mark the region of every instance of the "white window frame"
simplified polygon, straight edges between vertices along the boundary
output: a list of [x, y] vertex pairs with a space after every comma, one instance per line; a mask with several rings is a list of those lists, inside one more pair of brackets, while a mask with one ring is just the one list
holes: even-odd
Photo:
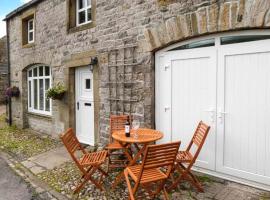
[[[36, 65], [27, 70], [27, 77], [28, 99], [28, 112], [45, 115], [51, 116], [52, 114], [52, 102], [51, 98], [49, 101], [50, 104], [49, 111], [46, 111], [46, 97], [45, 82], [46, 79], [49, 79], [49, 88], [51, 88], [52, 84], [52, 78], [51, 71], [51, 67], [50, 67], [46, 65]], [[43, 80], [43, 91], [44, 95], [43, 104], [43, 110], [40, 110], [40, 80]], [[34, 80], [37, 80], [37, 89], [38, 87], [37, 94], [37, 109], [34, 108]], [[45, 76], [45, 67], [49, 67], [49, 76]], [[39, 68], [42, 67], [43, 67], [43, 76], [39, 76]], [[37, 68], [37, 76], [34, 77], [34, 69]], [[29, 97], [30, 95], [30, 91], [31, 93], [31, 106], [30, 103]], [[29, 72], [32, 71], [32, 75], [33, 76], [29, 77]], [[30, 90], [30, 83], [31, 85], [31, 91]]]
[[[34, 33], [35, 33], [34, 29], [35, 29], [34, 21], [33, 17], [31, 20], [30, 18], [27, 22], [27, 32], [28, 40], [27, 38], [28, 43], [34, 43], [35, 37]], [[30, 33], [34, 34], [33, 35], [33, 39], [31, 41], [30, 38]], [[30, 25], [31, 21], [33, 23], [33, 27], [34, 28], [30, 29]]]
[[[92, 14], [92, 0], [90, 0], [90, 5], [87, 5], [87, 1], [89, 0], [83, 0], [84, 2], [85, 7], [84, 7], [80, 9], [79, 8], [79, 0], [76, 0], [76, 25], [79, 26], [91, 23], [93, 21], [88, 19], [88, 15], [87, 10], [90, 9], [91, 9], [91, 16]], [[79, 23], [79, 13], [82, 13], [80, 12], [85, 12], [85, 17], [86, 21], [83, 23]]]

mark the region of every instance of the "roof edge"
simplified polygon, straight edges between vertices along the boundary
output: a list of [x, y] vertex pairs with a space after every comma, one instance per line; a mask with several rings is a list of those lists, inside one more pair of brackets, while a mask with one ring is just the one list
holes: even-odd
[[44, 0], [31, 0], [30, 2], [26, 3], [14, 10], [8, 14], [6, 15], [5, 19], [2, 20], [5, 21], [6, 21], [15, 16], [19, 14], [25, 10], [35, 5], [36, 4], [41, 2], [42, 1]]

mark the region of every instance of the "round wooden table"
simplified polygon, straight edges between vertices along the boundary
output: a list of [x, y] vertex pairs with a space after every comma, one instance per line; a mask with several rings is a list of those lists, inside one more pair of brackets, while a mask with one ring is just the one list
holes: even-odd
[[[124, 130], [116, 131], [112, 134], [113, 139], [119, 142], [123, 147], [125, 151], [125, 155], [126, 155], [129, 161], [128, 167], [134, 165], [139, 158], [142, 155], [146, 148], [148, 144], [156, 141], [162, 138], [163, 137], [163, 133], [159, 131], [151, 129], [141, 128], [140, 127], [137, 131], [137, 137], [135, 137], [135, 130], [131, 130], [130, 138], [125, 136], [125, 132]], [[127, 144], [132, 144], [136, 147], [138, 151], [134, 157], [129, 153], [128, 148], [125, 148], [129, 145]], [[113, 184], [113, 188], [115, 188], [123, 177], [124, 177], [124, 172], [121, 172], [116, 178]], [[140, 149], [138, 144], [142, 144], [142, 149], [141, 147]]]

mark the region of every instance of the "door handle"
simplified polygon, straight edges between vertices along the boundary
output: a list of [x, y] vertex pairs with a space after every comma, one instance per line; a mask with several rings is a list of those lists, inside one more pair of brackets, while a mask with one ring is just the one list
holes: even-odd
[[91, 106], [93, 104], [89, 103], [85, 103], [85, 106]]
[[79, 110], [79, 106], [80, 106], [78, 101], [77, 104], [77, 110]]
[[164, 109], [165, 113], [166, 112], [171, 109], [170, 108], [169, 105], [168, 107], [167, 105]]
[[210, 114], [210, 119], [212, 123], [215, 121], [215, 116], [216, 112], [214, 108], [210, 108], [212, 109], [204, 110], [204, 112], [209, 112]]
[[224, 111], [223, 112], [220, 108], [218, 112], [218, 117], [220, 121], [221, 124], [226, 114], [228, 114], [228, 113]]

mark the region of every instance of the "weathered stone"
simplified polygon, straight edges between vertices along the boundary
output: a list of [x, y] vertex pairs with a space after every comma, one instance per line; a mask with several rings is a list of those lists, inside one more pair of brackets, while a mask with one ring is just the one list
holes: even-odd
[[198, 21], [196, 13], [191, 13], [190, 17], [191, 21], [192, 33], [193, 36], [198, 34], [199, 33], [198, 30]]
[[166, 23], [162, 23], [158, 25], [157, 28], [158, 37], [160, 42], [160, 45], [157, 46], [161, 46], [167, 44], [170, 40], [168, 34], [167, 28], [165, 24]]
[[175, 18], [171, 18], [166, 21], [166, 24], [168, 35], [171, 41], [175, 41], [181, 39], [183, 35], [180, 27], [179, 21], [174, 17]]
[[265, 27], [269, 27], [270, 25], [270, 11], [269, 9], [265, 17], [264, 25]]
[[260, 0], [256, 0], [254, 4], [253, 4], [251, 8], [250, 19], [250, 26], [253, 27], [262, 27], [264, 23], [264, 21], [265, 15], [268, 10], [270, 6], [270, 1]]
[[221, 5], [220, 9], [219, 22], [219, 26], [218, 30], [221, 31], [229, 30], [230, 26], [230, 3], [225, 3]]
[[197, 13], [198, 22], [199, 28], [199, 33], [202, 34], [206, 33], [208, 31], [207, 28], [208, 28], [207, 25], [207, 15], [206, 8], [201, 8], [203, 9], [199, 9]]
[[231, 11], [229, 12], [231, 12], [230, 27], [234, 29], [236, 25], [237, 21], [237, 17], [238, 3], [236, 2], [232, 2], [231, 7]]
[[219, 6], [218, 8], [217, 4], [214, 4], [212, 5], [207, 8], [208, 12], [208, 22], [207, 24], [209, 32], [216, 32], [218, 28], [218, 24], [219, 12]]

